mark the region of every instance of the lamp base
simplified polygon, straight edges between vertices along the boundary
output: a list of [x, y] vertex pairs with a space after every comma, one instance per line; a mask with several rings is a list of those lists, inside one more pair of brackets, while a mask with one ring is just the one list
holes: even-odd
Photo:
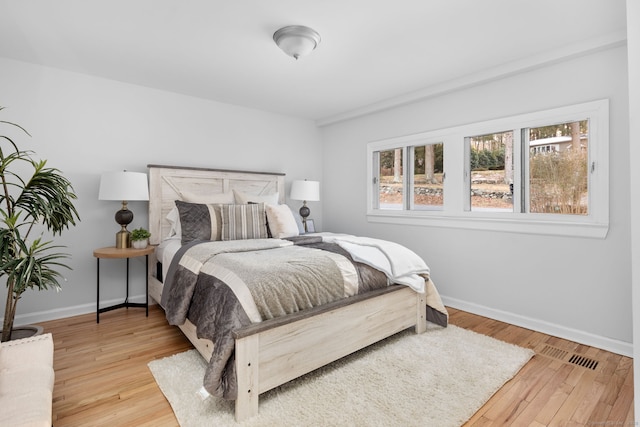
[[117, 233], [116, 234], [116, 248], [120, 249], [127, 248], [131, 247], [130, 238], [130, 232], [123, 227], [124, 228]]
[[121, 229], [116, 235], [116, 248], [120, 249], [125, 248], [131, 248], [130, 232], [126, 229], [127, 225], [131, 223], [134, 217], [133, 213], [127, 207], [127, 202], [123, 200], [122, 204], [122, 208], [116, 212], [115, 217], [116, 222], [121, 225]]
[[308, 232], [307, 225], [307, 221], [306, 223], [307, 218], [310, 214], [310, 210], [307, 206], [305, 201], [303, 201], [303, 206], [300, 208], [299, 213], [302, 219], [302, 221], [305, 233]]

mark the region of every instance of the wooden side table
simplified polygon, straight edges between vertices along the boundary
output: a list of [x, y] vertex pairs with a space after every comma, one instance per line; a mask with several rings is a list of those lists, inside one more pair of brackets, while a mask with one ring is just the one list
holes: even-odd
[[[143, 249], [126, 248], [106, 247], [94, 250], [93, 255], [97, 260], [97, 309], [96, 318], [98, 324], [100, 313], [124, 307], [144, 307], [146, 310], [146, 315], [148, 318], [148, 257], [154, 250], [153, 245]], [[111, 259], [126, 259], [126, 297], [124, 302], [116, 305], [100, 308], [100, 258]], [[129, 259], [142, 256], [145, 256], [146, 276], [145, 274], [146, 286], [146, 299], [145, 303], [132, 303], [128, 301], [129, 297]]]

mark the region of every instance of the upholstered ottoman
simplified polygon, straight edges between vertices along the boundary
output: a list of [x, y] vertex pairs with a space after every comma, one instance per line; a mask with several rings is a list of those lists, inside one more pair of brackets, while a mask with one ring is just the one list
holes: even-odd
[[0, 343], [0, 426], [33, 426], [52, 427], [52, 395], [54, 383], [53, 354], [53, 341], [50, 333], [37, 336]]

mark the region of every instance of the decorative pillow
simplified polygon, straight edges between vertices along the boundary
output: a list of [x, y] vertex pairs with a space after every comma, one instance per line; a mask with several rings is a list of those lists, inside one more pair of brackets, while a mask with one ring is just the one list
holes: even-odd
[[267, 204], [265, 207], [269, 229], [270, 229], [272, 237], [277, 238], [285, 238], [299, 235], [299, 230], [292, 212], [289, 206], [285, 204], [279, 205], [273, 205]]
[[220, 210], [223, 205], [217, 204], [208, 204], [192, 203], [176, 200], [175, 203], [179, 213], [181, 233], [181, 242], [183, 245], [194, 240], [221, 240], [221, 217]]
[[[205, 204], [233, 204], [235, 200], [233, 192], [220, 193], [200, 195], [187, 192], [182, 192], [181, 195], [183, 201], [192, 203]], [[181, 229], [180, 218], [178, 208], [174, 206], [171, 211], [167, 214], [166, 218], [170, 225], [170, 229], [168, 237], [172, 237], [181, 238]], [[219, 212], [218, 214], [218, 230], [220, 230]]]
[[278, 192], [268, 195], [255, 195], [246, 193], [233, 189], [233, 192], [235, 196], [235, 202], [239, 204], [247, 204], [251, 202], [256, 203], [262, 203], [276, 205], [279, 203], [279, 194]]
[[233, 192], [220, 193], [204, 194], [195, 194], [187, 192], [182, 192], [182, 199], [187, 202], [193, 203], [208, 204], [233, 204], [235, 201]]
[[265, 207], [262, 202], [257, 204], [220, 205], [222, 227], [221, 240], [240, 240], [247, 239], [268, 238], [267, 233]]

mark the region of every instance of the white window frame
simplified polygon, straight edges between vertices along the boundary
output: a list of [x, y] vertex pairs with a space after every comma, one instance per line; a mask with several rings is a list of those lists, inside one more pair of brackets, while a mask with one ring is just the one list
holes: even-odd
[[[372, 222], [462, 228], [468, 229], [596, 238], [606, 238], [609, 226], [609, 100], [600, 100], [465, 125], [372, 142], [367, 145], [367, 171], [369, 183], [367, 193], [367, 219]], [[469, 174], [468, 149], [464, 139], [470, 136], [497, 133], [513, 129], [514, 157], [514, 188], [524, 189], [521, 167], [527, 167], [522, 155], [521, 133], [522, 129], [579, 121], [589, 119], [588, 168], [589, 207], [587, 215], [514, 212], [480, 212], [467, 210], [469, 194]], [[380, 169], [374, 160], [377, 152], [397, 148], [403, 148], [406, 156], [408, 147], [435, 143], [444, 143], [444, 207], [440, 210], [409, 210], [406, 194], [403, 210], [389, 210], [377, 208], [378, 195], [376, 179]], [[405, 168], [404, 179], [405, 193], [410, 189], [409, 180], [413, 172]], [[517, 198], [521, 191], [514, 191], [514, 207], [521, 202]]]

